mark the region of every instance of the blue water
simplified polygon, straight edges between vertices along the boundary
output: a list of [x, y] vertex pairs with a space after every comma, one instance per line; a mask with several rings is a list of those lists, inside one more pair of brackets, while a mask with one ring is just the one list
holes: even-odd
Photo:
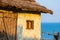
[[54, 34], [55, 33], [60, 32], [60, 23], [41, 23], [41, 28], [42, 32], [45, 32], [43, 36], [45, 38], [53, 38], [53, 36], [52, 35], [48, 35], [46, 32]]

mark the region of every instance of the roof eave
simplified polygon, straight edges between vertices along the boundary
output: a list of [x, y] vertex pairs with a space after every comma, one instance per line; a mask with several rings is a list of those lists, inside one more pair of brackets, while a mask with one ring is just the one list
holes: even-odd
[[45, 10], [41, 11], [41, 13], [45, 13], [48, 14], [46, 13], [53, 14], [53, 12], [54, 11], [50, 10], [43, 11]]

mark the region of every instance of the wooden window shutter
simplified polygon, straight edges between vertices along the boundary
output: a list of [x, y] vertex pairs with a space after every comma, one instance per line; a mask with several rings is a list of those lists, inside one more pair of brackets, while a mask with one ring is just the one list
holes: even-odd
[[32, 20], [28, 20], [26, 21], [27, 25], [27, 29], [34, 29], [34, 21]]

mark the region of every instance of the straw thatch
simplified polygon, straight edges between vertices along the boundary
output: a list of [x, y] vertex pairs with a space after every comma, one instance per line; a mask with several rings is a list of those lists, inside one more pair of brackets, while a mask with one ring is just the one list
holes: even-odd
[[40, 12], [53, 14], [53, 12], [45, 7], [40, 5], [35, 2], [35, 0], [7, 0], [9, 1], [5, 0], [1, 0], [3, 1], [0, 1], [0, 6], [4, 7], [9, 6], [7, 7], [12, 6], [10, 7], [15, 6], [17, 8], [21, 8], [23, 10], [31, 11], [35, 11]]

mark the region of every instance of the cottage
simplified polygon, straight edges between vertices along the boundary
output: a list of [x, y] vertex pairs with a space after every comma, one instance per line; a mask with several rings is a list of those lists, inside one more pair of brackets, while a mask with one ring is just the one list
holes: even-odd
[[7, 0], [9, 1], [5, 0], [1, 0], [0, 3], [0, 32], [4, 34], [5, 35], [1, 38], [0, 39], [6, 40], [4, 39], [9, 40], [40, 40], [41, 36], [41, 13], [48, 13], [53, 14], [53, 12], [45, 7], [37, 4], [35, 1], [36, 0], [17, 0], [19, 1], [15, 0]]

